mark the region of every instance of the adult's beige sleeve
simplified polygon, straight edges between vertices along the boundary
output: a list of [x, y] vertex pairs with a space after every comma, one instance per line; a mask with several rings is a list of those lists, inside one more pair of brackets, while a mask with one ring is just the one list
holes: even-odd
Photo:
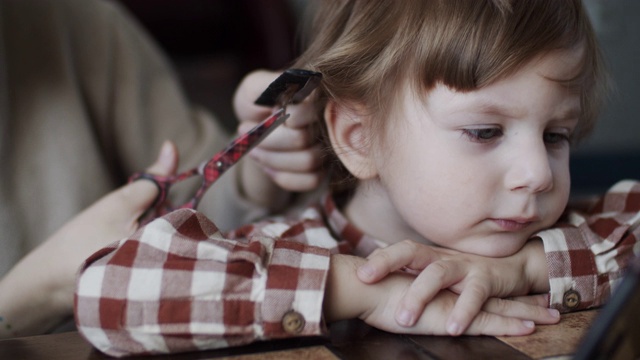
[[[143, 169], [154, 161], [163, 141], [169, 139], [177, 144], [181, 154], [181, 169], [186, 169], [206, 159], [225, 145], [229, 137], [211, 115], [189, 104], [168, 61], [153, 41], [120, 5], [106, 0], [3, 0], [0, 4], [0, 146], [0, 227], [0, 275], [4, 274], [20, 257], [44, 240], [61, 225], [101, 196], [125, 183], [130, 174]], [[238, 198], [235, 184], [236, 176], [232, 170], [210, 189], [201, 209], [222, 228], [234, 227], [263, 212]]]

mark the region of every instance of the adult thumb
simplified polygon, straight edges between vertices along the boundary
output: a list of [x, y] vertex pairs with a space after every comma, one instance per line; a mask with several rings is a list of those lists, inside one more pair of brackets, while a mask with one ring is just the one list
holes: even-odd
[[178, 162], [178, 154], [177, 149], [174, 143], [168, 140], [163, 143], [160, 152], [155, 162], [151, 166], [147, 168], [146, 172], [155, 175], [166, 176], [174, 174], [177, 168]]
[[[139, 179], [127, 185], [121, 189], [124, 197], [132, 208], [142, 213], [153, 203], [158, 193], [158, 189], [152, 181], [145, 179]], [[175, 174], [178, 164], [178, 152], [175, 144], [169, 141], [165, 141], [162, 146], [159, 154], [155, 162], [145, 170], [147, 173], [160, 176], [167, 176]]]

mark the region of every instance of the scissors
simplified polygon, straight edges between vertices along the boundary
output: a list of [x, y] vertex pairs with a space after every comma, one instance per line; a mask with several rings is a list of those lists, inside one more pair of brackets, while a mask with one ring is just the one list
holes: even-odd
[[[299, 69], [288, 69], [269, 85], [256, 101], [255, 104], [265, 106], [276, 106], [280, 103], [281, 107], [249, 131], [240, 135], [229, 143], [224, 149], [217, 153], [210, 159], [191, 169], [175, 175], [167, 176], [160, 176], [142, 172], [135, 173], [130, 177], [129, 182], [141, 179], [150, 180], [155, 184], [159, 192], [154, 202], [140, 218], [140, 226], [152, 220], [176, 209], [185, 208], [195, 209], [210, 186], [254, 147], [286, 120], [290, 116], [286, 112], [286, 105], [293, 103], [297, 103], [305, 99], [318, 85], [321, 79], [321, 73]], [[172, 206], [167, 198], [171, 186], [194, 176], [201, 176], [202, 182], [192, 198], [180, 206]]]

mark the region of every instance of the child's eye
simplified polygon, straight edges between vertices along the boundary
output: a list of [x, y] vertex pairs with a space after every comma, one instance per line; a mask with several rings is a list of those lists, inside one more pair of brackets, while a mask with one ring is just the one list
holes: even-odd
[[544, 133], [543, 138], [545, 143], [551, 145], [560, 145], [565, 143], [570, 143], [570, 139], [569, 135], [562, 133], [551, 132], [548, 132]]
[[480, 128], [478, 129], [463, 129], [463, 134], [468, 137], [471, 141], [483, 143], [481, 142], [488, 142], [494, 139], [503, 135], [502, 129], [498, 128]]

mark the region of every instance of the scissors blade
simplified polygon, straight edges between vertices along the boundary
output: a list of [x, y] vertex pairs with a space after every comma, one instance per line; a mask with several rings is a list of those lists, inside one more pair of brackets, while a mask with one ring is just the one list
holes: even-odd
[[283, 123], [290, 116], [286, 112], [285, 107], [287, 103], [301, 101], [306, 97], [319, 85], [321, 78], [321, 73], [300, 69], [288, 69], [271, 83], [255, 102], [259, 105], [272, 106], [284, 101], [283, 107], [246, 133], [239, 136], [211, 159], [202, 165], [201, 172], [205, 179], [205, 186], [207, 187], [216, 180], [225, 171], [258, 144], [276, 128]]
[[[286, 103], [291, 102], [295, 104], [303, 100], [318, 86], [322, 78], [321, 73], [300, 69], [287, 69], [275, 80], [270, 84], [267, 88], [258, 98], [254, 103], [258, 105], [269, 106], [274, 106], [282, 102]], [[289, 95], [289, 99], [282, 99], [283, 97]], [[290, 90], [295, 91], [291, 95]]]

